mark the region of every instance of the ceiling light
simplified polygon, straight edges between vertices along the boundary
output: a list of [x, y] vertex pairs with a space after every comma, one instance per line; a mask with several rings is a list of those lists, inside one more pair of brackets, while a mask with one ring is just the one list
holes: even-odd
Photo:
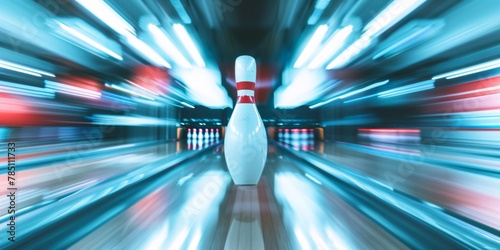
[[396, 88], [378, 93], [378, 97], [381, 98], [387, 98], [402, 95], [413, 93], [430, 89], [434, 88], [434, 80], [426, 80], [428, 81], [424, 81]]
[[14, 71], [39, 77], [41, 77], [41, 75], [47, 75], [45, 76], [55, 77], [55, 75], [51, 73], [44, 71], [25, 66], [17, 64], [2, 60], [0, 60], [0, 68], [2, 68]]
[[113, 84], [108, 84], [106, 85], [114, 89], [119, 90], [123, 92], [128, 93], [134, 96], [139, 96], [144, 98], [147, 99], [154, 101], [155, 99], [151, 97], [137, 93], [133, 91], [117, 85]]
[[196, 108], [194, 106], [189, 104], [185, 102], [179, 102], [182, 104], [190, 108]]
[[383, 10], [365, 26], [363, 30], [365, 35], [372, 37], [373, 36], [377, 36], [391, 27], [410, 13], [426, 1], [427, 0], [394, 0]]
[[55, 91], [43, 88], [14, 83], [4, 81], [0, 81], [0, 92], [8, 93], [10, 94], [17, 95], [21, 95], [34, 97], [45, 98], [54, 98], [55, 94]]
[[183, 6], [180, 0], [170, 0], [170, 1], [174, 8], [177, 12], [182, 21], [186, 24], [190, 24], [191, 23], [191, 19]]
[[190, 36], [183, 25], [179, 24], [174, 24], [173, 26], [174, 30], [188, 52], [194, 60], [199, 67], [205, 67], [205, 63], [194, 43]]
[[314, 11], [308, 19], [308, 25], [315, 25], [319, 19], [330, 2], [330, 0], [317, 0], [316, 2]]
[[309, 106], [310, 109], [313, 109], [327, 104], [335, 100], [340, 99], [344, 99], [346, 98], [360, 93], [386, 84], [390, 81], [389, 80], [385, 80], [385, 81], [378, 82], [370, 85], [366, 87], [353, 91], [347, 93], [339, 96], [334, 97], [326, 101], [325, 101]]
[[127, 35], [126, 38], [128, 43], [145, 56], [153, 62], [159, 65], [169, 68], [171, 68], [171, 65], [166, 61], [150, 47], [145, 43], [136, 37], [131, 35]]
[[101, 96], [101, 92], [91, 90], [73, 86], [70, 85], [57, 82], [45, 80], [45, 86], [46, 88], [54, 90], [58, 92], [75, 96], [88, 98], [93, 99], [99, 99]]
[[353, 29], [353, 25], [350, 25], [336, 31], [327, 43], [311, 62], [309, 65], [309, 69], [314, 69], [322, 65], [330, 58], [341, 48], [342, 48], [347, 38], [351, 33]]
[[442, 74], [433, 77], [434, 80], [443, 78], [450, 79], [457, 78], [463, 76], [472, 74], [492, 69], [499, 68], [500, 66], [500, 59], [495, 59], [497, 60], [494, 60], [479, 64], [461, 69]]
[[114, 52], [97, 42], [81, 33], [75, 29], [72, 28], [60, 22], [58, 22], [58, 24], [61, 28], [81, 41], [85, 43], [114, 58], [121, 61], [123, 59], [121, 56]]
[[346, 49], [334, 59], [327, 65], [326, 69], [333, 69], [342, 67], [352, 60], [355, 56], [357, 56], [360, 52], [371, 44], [372, 40], [370, 37], [366, 36], [362, 36], [361, 38], [356, 41]]
[[159, 47], [162, 49], [179, 65], [186, 68], [190, 68], [192, 66], [191, 65], [178, 49], [176, 47], [163, 31], [158, 27], [152, 24], [148, 24], [148, 28], [153, 35]]
[[115, 31], [119, 34], [126, 36], [130, 34], [134, 34], [135, 36], [135, 31], [133, 27], [121, 16], [103, 0], [76, 0], [79, 4], [85, 8], [98, 18]]
[[316, 30], [313, 35], [309, 41], [296, 61], [293, 67], [295, 68], [299, 68], [303, 66], [317, 48], [323, 39], [328, 29], [328, 25], [320, 25]]

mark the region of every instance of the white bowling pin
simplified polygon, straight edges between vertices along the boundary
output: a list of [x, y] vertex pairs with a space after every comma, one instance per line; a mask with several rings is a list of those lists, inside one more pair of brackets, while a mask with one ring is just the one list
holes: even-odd
[[193, 130], [192, 139], [195, 140], [197, 139], [197, 130], [195, 127]]
[[219, 140], [220, 135], [219, 134], [219, 129], [216, 129], [215, 136], [216, 140]]
[[191, 139], [192, 134], [191, 136], [191, 130], [192, 129], [188, 128], [187, 137], [187, 139]]
[[214, 137], [214, 130], [212, 127], [210, 130], [210, 139], [213, 139]]
[[238, 99], [226, 129], [224, 143], [225, 157], [229, 171], [233, 180], [236, 185], [257, 185], [263, 170], [267, 156], [267, 140], [265, 128], [255, 104], [254, 93], [256, 77], [256, 64], [254, 58], [247, 56], [241, 56], [236, 59], [235, 66], [235, 77], [238, 93]]

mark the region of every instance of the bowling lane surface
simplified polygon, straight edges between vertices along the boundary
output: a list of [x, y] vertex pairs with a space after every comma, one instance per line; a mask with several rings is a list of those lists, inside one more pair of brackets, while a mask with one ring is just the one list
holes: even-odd
[[[317, 142], [297, 148], [273, 142], [269, 143], [267, 160], [262, 177], [257, 186], [234, 186], [225, 162], [223, 145], [216, 141], [175, 142], [145, 147], [136, 147], [136, 152], [121, 157], [110, 155], [106, 161], [98, 154], [91, 155], [65, 175], [46, 180], [59, 182], [61, 189], [77, 180], [85, 184], [63, 194], [46, 190], [43, 183], [32, 184], [33, 188], [53, 198], [42, 197], [26, 205], [18, 220], [28, 222], [31, 227], [19, 229], [19, 237], [15, 247], [33, 248], [33, 243], [44, 249], [408, 249], [417, 248], [440, 249], [460, 249], [465, 247], [442, 232], [450, 229], [440, 218], [447, 215], [438, 209], [430, 219], [438, 223], [424, 223], [416, 218], [428, 212], [407, 206], [397, 192], [383, 199], [368, 194], [371, 187], [351, 185], [341, 178], [321, 170], [321, 166], [308, 163], [314, 157], [327, 160], [329, 165], [338, 169], [343, 168], [362, 172], [371, 167], [379, 168], [384, 164], [395, 165], [388, 160], [381, 165], [374, 159], [372, 164], [362, 161], [365, 152], [359, 149], [341, 149], [340, 145]], [[466, 228], [470, 238], [465, 240], [476, 244], [486, 242], [483, 248], [488, 248], [499, 237], [469, 225], [463, 226], [463, 222], [456, 228], [451, 228], [452, 234]], [[116, 170], [107, 161], [128, 161], [127, 169]], [[425, 194], [425, 189], [412, 192], [411, 177], [405, 187], [408, 193], [416, 196]], [[460, 204], [452, 199], [443, 199], [443, 207]], [[96, 175], [82, 175], [80, 168], [95, 170]], [[133, 159], [140, 153], [151, 159], [147, 162]], [[365, 178], [377, 180], [377, 175], [367, 171]], [[366, 165], [364, 167], [347, 165], [358, 161]], [[34, 175], [35, 180], [48, 177]], [[301, 158], [295, 157], [295, 153], [302, 153]], [[38, 171], [51, 168], [46, 165]], [[98, 152], [106, 148], [93, 149]], [[36, 168], [23, 171], [28, 173]], [[358, 181], [353, 174], [352, 180]], [[387, 205], [393, 202], [397, 205]]]
[[316, 179], [307, 177], [302, 170], [305, 166], [279, 151], [274, 146], [270, 146], [268, 160], [261, 180], [257, 186], [234, 186], [227, 170], [222, 152], [212, 151], [169, 173], [166, 182], [138, 202], [73, 245], [69, 249], [267, 249], [319, 249], [344, 248], [361, 249], [373, 248], [384, 249], [407, 249], [404, 244], [367, 217], [357, 211], [333, 191], [317, 183]]
[[[477, 158], [462, 157], [464, 153], [472, 150], [453, 147], [434, 146], [430, 149], [424, 146], [406, 145], [368, 145], [340, 142], [332, 143], [316, 142], [308, 153], [322, 158], [336, 166], [360, 173], [385, 185], [396, 191], [442, 208], [455, 215], [470, 222], [494, 231], [500, 227], [500, 195], [496, 190], [500, 190], [500, 182], [498, 182], [500, 165], [496, 159], [497, 153], [482, 151], [483, 157]], [[304, 151], [305, 147], [296, 147], [292, 144], [288, 144], [292, 148], [300, 149]], [[457, 158], [463, 158], [460, 162], [452, 161]]]

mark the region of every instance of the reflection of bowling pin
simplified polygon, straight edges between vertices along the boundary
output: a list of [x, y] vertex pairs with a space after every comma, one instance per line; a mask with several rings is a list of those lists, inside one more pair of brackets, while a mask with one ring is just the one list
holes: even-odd
[[209, 143], [209, 131], [207, 127], [205, 130], [204, 139], [204, 143], [207, 144]]
[[197, 139], [197, 130], [195, 127], [193, 130], [192, 139], [195, 140]]
[[254, 101], [254, 93], [256, 77], [256, 64], [254, 58], [247, 56], [241, 56], [236, 59], [235, 66], [235, 77], [238, 94], [238, 99], [228, 124], [225, 134], [224, 143], [225, 157], [229, 171], [235, 184], [238, 185], [257, 185], [264, 167], [267, 155], [267, 141], [265, 129]]
[[192, 144], [191, 148], [194, 150], [196, 150], [197, 146], [197, 141], [195, 138], [193, 141], [192, 139]]

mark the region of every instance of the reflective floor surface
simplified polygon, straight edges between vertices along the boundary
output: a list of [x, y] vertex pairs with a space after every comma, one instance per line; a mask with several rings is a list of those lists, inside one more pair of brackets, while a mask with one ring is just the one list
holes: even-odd
[[[257, 186], [234, 186], [225, 165], [223, 147], [219, 142], [204, 143], [194, 148], [182, 141], [158, 145], [111, 145], [83, 152], [78, 162], [68, 167], [65, 161], [56, 158], [61, 152], [46, 153], [57, 160], [18, 172], [25, 184], [18, 205], [24, 209], [19, 210], [18, 224], [28, 226], [19, 227], [17, 247], [24, 249], [161, 249], [362, 249], [461, 248], [472, 247], [494, 249], [499, 240], [500, 209], [499, 182], [493, 171], [486, 172], [476, 171], [471, 168], [456, 168], [432, 160], [429, 155], [422, 156], [416, 165], [414, 159], [403, 161], [407, 155], [420, 155], [415, 147], [412, 151], [385, 150], [368, 145], [314, 142], [297, 147], [292, 144], [271, 143], [263, 176]], [[404, 177], [395, 174], [402, 161], [413, 166], [413, 171]], [[435, 150], [435, 156], [443, 161], [453, 152], [444, 148]], [[2, 223], [8, 219], [2, 214]], [[468, 238], [456, 239], [465, 234]]]

